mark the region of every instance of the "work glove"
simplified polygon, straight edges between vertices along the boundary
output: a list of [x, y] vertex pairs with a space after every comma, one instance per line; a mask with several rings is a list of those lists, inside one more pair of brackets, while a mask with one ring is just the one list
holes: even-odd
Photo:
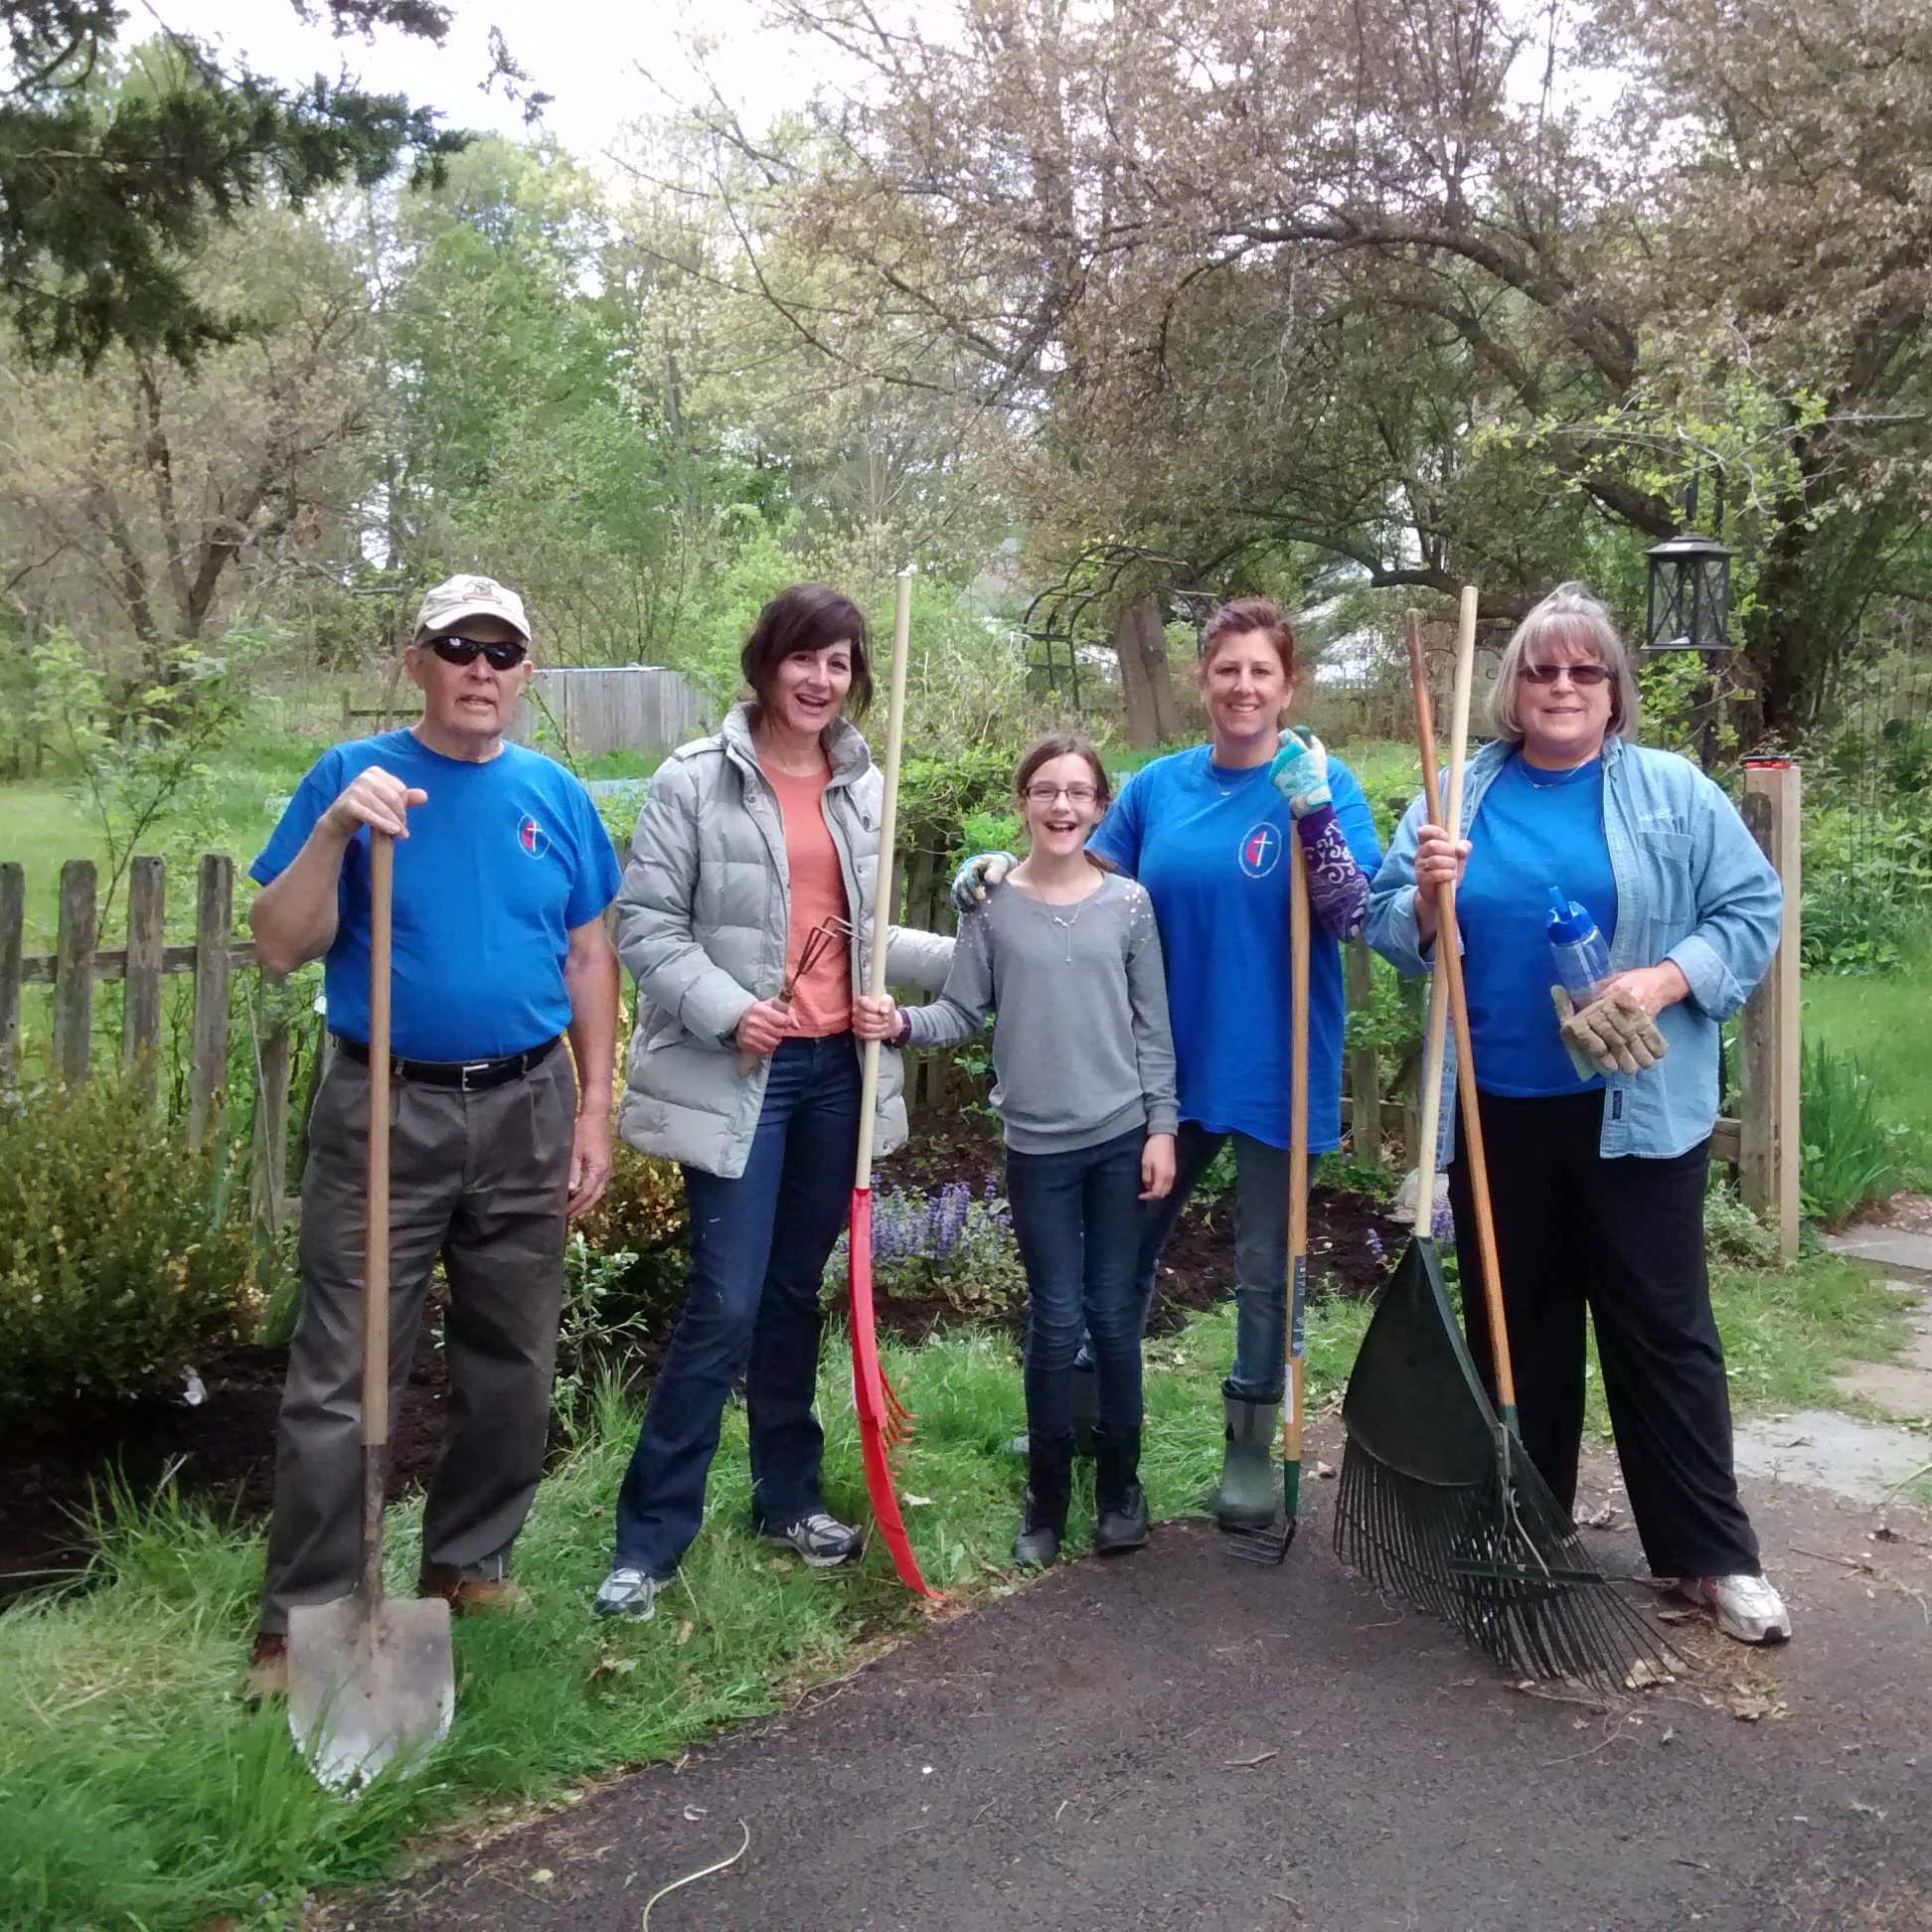
[[1605, 995], [1577, 1010], [1565, 988], [1553, 985], [1550, 990], [1563, 1041], [1580, 1078], [1599, 1074], [1644, 1072], [1666, 1056], [1669, 1046], [1651, 1016], [1628, 994], [1618, 992]]
[[961, 866], [951, 883], [950, 897], [957, 912], [964, 914], [985, 900], [989, 891], [998, 886], [1017, 862], [1014, 855], [1001, 851], [973, 855]]
[[1269, 780], [1288, 804], [1293, 818], [1298, 820], [1333, 802], [1328, 777], [1328, 755], [1321, 739], [1305, 727], [1290, 727], [1281, 733], [1281, 747], [1269, 768]]

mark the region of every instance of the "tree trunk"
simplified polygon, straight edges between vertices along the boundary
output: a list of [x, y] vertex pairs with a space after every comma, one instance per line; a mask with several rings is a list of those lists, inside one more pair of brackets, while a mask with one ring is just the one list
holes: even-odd
[[1123, 607], [1116, 620], [1112, 641], [1120, 662], [1129, 742], [1137, 748], [1150, 748], [1158, 743], [1175, 741], [1181, 734], [1180, 713], [1174, 695], [1159, 605], [1152, 597], [1142, 597]]

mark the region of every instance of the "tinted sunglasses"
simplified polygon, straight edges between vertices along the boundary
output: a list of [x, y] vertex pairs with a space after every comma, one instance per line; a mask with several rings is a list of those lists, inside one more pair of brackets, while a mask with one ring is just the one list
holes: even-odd
[[473, 663], [479, 655], [483, 656], [491, 669], [502, 672], [511, 670], [524, 661], [528, 654], [528, 646], [522, 642], [485, 641], [456, 635], [443, 635], [427, 640], [430, 649], [440, 658], [453, 665], [465, 667]]
[[1598, 663], [1523, 666], [1521, 674], [1525, 681], [1537, 686], [1554, 686], [1560, 674], [1567, 672], [1573, 685], [1580, 689], [1592, 689], [1605, 683], [1611, 675], [1606, 668]]

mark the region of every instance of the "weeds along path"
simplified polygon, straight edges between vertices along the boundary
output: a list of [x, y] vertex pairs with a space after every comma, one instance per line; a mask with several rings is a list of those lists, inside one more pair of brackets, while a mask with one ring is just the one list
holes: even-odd
[[[1778, 1652], [1743, 1651], [1690, 1621], [1670, 1628], [1691, 1662], [1690, 1677], [1614, 1705], [1511, 1685], [1437, 1626], [1383, 1605], [1338, 1566], [1328, 1539], [1334, 1485], [1318, 1482], [1301, 1537], [1279, 1571], [1230, 1562], [1206, 1526], [1169, 1524], [1137, 1557], [1065, 1566], [1024, 1592], [930, 1631], [782, 1719], [597, 1791], [578, 1804], [322, 1914], [329, 1926], [634, 1928], [659, 1887], [749, 1847], [734, 1864], [662, 1897], [649, 1925], [1068, 1926], [1585, 1925], [1922, 1925], [1932, 1920], [1932, 1518], [1896, 1510], [1886, 1523], [1811, 1492], [1761, 1487], [1748, 1498], [1797, 1621], [1797, 1642]], [[1585, 1510], [1615, 1501], [1609, 1464], [1592, 1457]], [[1613, 1570], [1638, 1562], [1634, 1536], [1611, 1531], [1599, 1546]]]

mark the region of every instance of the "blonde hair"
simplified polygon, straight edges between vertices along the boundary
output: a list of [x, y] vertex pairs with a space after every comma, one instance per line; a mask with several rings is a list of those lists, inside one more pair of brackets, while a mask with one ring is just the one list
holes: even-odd
[[1606, 734], [1634, 738], [1638, 727], [1641, 701], [1627, 647], [1607, 607], [1580, 582], [1570, 580], [1557, 585], [1522, 619], [1507, 645], [1488, 703], [1489, 720], [1498, 738], [1521, 744], [1525, 734], [1516, 710], [1525, 667], [1540, 668], [1551, 661], [1554, 650], [1562, 645], [1585, 652], [1608, 672], [1612, 706]]

